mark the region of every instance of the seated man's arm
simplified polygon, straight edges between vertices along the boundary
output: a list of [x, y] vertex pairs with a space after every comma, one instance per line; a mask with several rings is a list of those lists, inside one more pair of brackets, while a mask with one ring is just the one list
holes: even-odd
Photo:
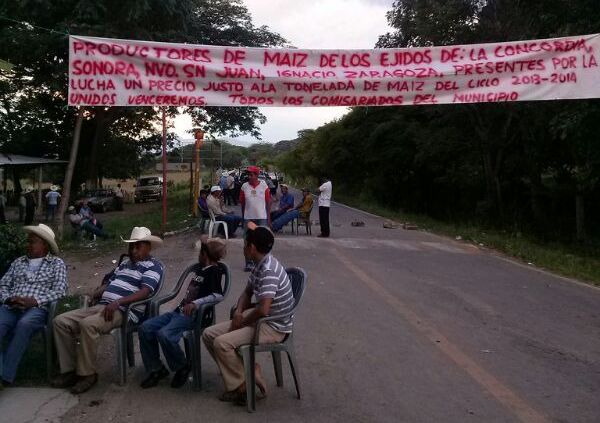
[[4, 303], [13, 296], [11, 293], [14, 286], [15, 272], [15, 265], [16, 261], [13, 261], [8, 270], [5, 274], [0, 281], [0, 303]]
[[148, 286], [144, 286], [138, 291], [128, 296], [123, 297], [106, 305], [103, 311], [103, 314], [105, 321], [112, 321], [114, 313], [121, 306], [125, 306], [129, 304], [134, 302], [143, 300], [147, 298], [153, 292]]
[[258, 304], [254, 307], [252, 311], [243, 318], [241, 325], [243, 327], [252, 325], [259, 319], [263, 317], [268, 316], [270, 312], [270, 308], [273, 300], [272, 298], [266, 298], [260, 300]]
[[242, 327], [243, 312], [249, 308], [251, 304], [251, 300], [253, 293], [252, 286], [248, 283], [244, 291], [239, 298], [236, 307], [232, 320], [230, 331], [236, 330]]
[[54, 265], [53, 279], [50, 287], [47, 291], [33, 296], [37, 302], [37, 306], [41, 306], [46, 305], [65, 296], [68, 284], [67, 281], [67, 273], [65, 264], [61, 259], [55, 258]]

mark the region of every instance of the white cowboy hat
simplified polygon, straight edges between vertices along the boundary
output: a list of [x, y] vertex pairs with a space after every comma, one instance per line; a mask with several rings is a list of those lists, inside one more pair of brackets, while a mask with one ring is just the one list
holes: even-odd
[[226, 171], [223, 171], [222, 174], [222, 176], [227, 176], [230, 174]]
[[129, 243], [133, 243], [142, 241], [146, 241], [151, 243], [153, 247], [157, 247], [162, 245], [163, 243], [162, 239], [156, 236], [152, 235], [150, 230], [145, 227], [134, 227], [132, 231], [129, 239], [125, 239], [121, 236], [122, 241]]
[[52, 229], [46, 225], [42, 224], [38, 224], [37, 226], [24, 226], [23, 228], [26, 232], [31, 233], [43, 239], [48, 245], [51, 252], [55, 255], [59, 253], [59, 248], [55, 240], [55, 235]]
[[211, 193], [218, 191], [222, 191], [221, 187], [217, 185], [213, 186], [212, 186], [210, 190]]
[[33, 191], [33, 187], [31, 186], [27, 186], [24, 191], [26, 193], [32, 192]]
[[51, 191], [56, 191], [60, 188], [56, 185], [51, 185], [50, 188]]

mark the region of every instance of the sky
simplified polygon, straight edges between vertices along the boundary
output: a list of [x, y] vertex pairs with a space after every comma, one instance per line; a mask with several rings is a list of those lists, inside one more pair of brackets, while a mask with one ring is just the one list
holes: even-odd
[[[285, 38], [293, 46], [304, 49], [372, 49], [380, 36], [391, 30], [386, 20], [386, 13], [391, 7], [394, 0], [244, 0], [256, 27], [265, 25]], [[302, 129], [313, 129], [342, 116], [349, 110], [345, 107], [272, 107], [259, 109], [267, 118], [267, 122], [261, 126], [262, 142], [273, 142], [296, 138], [298, 131]], [[190, 116], [179, 116], [175, 122], [175, 132], [183, 139], [191, 138], [187, 132], [192, 126]], [[247, 145], [258, 141], [251, 136], [242, 136], [231, 140], [236, 144]]]

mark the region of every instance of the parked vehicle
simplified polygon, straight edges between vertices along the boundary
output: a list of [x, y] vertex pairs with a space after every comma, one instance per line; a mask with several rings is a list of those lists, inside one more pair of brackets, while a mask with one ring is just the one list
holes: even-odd
[[87, 190], [84, 194], [81, 199], [85, 198], [87, 201], [89, 206], [94, 213], [103, 213], [109, 211], [116, 210], [116, 200], [114, 191], [111, 189], [99, 189], [95, 190]]
[[144, 176], [137, 179], [135, 186], [134, 200], [136, 204], [143, 201], [151, 200], [149, 199], [161, 200], [162, 197], [163, 181], [162, 177], [156, 176]]

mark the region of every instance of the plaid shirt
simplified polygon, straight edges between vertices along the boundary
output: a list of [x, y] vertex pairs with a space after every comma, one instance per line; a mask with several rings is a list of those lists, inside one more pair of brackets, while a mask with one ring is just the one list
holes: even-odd
[[27, 277], [28, 261], [27, 255], [20, 257], [13, 262], [9, 269], [0, 281], [0, 302], [4, 303], [8, 298], [16, 296], [28, 297], [32, 297], [36, 299], [38, 306], [43, 307], [54, 301], [59, 299], [66, 295], [67, 283], [66, 267], [62, 259], [48, 253], [43, 259], [41, 266], [32, 279]]

